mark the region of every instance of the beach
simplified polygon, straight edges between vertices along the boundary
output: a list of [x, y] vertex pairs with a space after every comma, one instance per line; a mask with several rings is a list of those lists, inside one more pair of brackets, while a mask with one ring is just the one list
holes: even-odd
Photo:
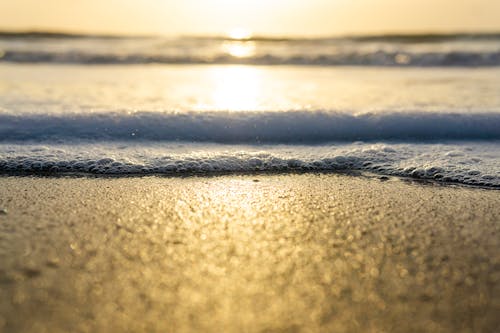
[[499, 329], [500, 293], [500, 198], [498, 190], [419, 181], [369, 174], [288, 173], [169, 177], [91, 177], [61, 176], [57, 177], [7, 176], [0, 177], [0, 332], [389, 332], [493, 332]]
[[0, 333], [27, 332], [172, 332], [310, 333], [315, 332], [441, 332], [488, 333], [500, 331], [500, 33], [430, 32], [386, 34], [373, 31], [357, 35], [274, 35], [265, 30], [258, 34], [231, 29], [230, 33], [162, 35], [111, 35], [81, 31], [0, 31]]

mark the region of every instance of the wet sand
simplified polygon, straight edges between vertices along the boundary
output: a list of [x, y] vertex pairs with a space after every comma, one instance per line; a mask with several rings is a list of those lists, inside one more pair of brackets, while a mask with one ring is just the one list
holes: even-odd
[[500, 191], [408, 182], [393, 178], [386, 180], [364, 176], [306, 174], [302, 175], [234, 176], [171, 178], [52, 178], [0, 177], [0, 332], [496, 332], [500, 326]]

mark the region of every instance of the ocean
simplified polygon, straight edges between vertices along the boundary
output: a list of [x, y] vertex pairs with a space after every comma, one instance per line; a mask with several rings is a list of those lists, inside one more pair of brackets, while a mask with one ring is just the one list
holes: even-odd
[[412, 35], [392, 35], [319, 38], [283, 38], [257, 37], [241, 40], [219, 37], [183, 37], [173, 38], [149, 36], [122, 37], [47, 33], [5, 33], [0, 33], [0, 173], [38, 175], [157, 175], [180, 176], [198, 174], [329, 172], [366, 172], [381, 175], [431, 180], [445, 184], [458, 184], [500, 188], [500, 34]]

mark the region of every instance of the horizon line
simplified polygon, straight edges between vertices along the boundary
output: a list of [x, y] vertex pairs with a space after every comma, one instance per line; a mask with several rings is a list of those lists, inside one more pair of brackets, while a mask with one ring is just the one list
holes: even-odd
[[493, 37], [500, 36], [500, 30], [439, 30], [388, 31], [357, 33], [340, 33], [309, 35], [285, 34], [255, 34], [245, 38], [234, 38], [222, 33], [211, 34], [193, 33], [176, 33], [172, 34], [160, 33], [132, 33], [94, 32], [77, 31], [66, 29], [41, 29], [37, 28], [17, 29], [4, 29], [0, 27], [0, 38], [5, 37], [35, 37], [58, 38], [84, 38], [89, 37], [102, 38], [186, 38], [237, 40], [282, 40], [305, 39], [311, 40], [318, 39], [351, 38], [355, 39], [370, 38], [378, 38], [382, 37], [387, 38], [422, 37], [436, 38], [457, 37], [476, 37], [480, 36], [489, 37]]

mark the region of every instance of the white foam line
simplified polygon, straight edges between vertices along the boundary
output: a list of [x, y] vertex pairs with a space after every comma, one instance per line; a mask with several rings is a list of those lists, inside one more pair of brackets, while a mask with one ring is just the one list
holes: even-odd
[[486, 142], [473, 142], [469, 141], [441, 144], [392, 143], [376, 144], [363, 143], [316, 145], [235, 145], [144, 142], [140, 143], [126, 142], [82, 143], [67, 145], [56, 144], [42, 145], [33, 142], [21, 144], [0, 144], [0, 173], [9, 174], [23, 173], [32, 174], [50, 174], [83, 173], [106, 175], [149, 174], [183, 175], [193, 173], [212, 174], [216, 173], [257, 172], [263, 173], [272, 172], [290, 172], [347, 171], [354, 170], [375, 172], [379, 174], [409, 177], [492, 187], [500, 187], [500, 141]]

